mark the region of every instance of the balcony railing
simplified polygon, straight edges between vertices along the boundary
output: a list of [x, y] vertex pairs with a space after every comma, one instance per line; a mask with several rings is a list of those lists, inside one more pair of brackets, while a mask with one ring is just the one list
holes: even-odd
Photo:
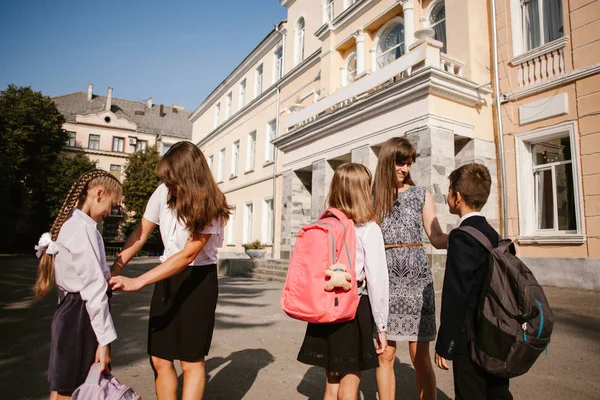
[[290, 114], [287, 119], [287, 129], [294, 129], [307, 124], [322, 116], [333, 112], [377, 91], [381, 88], [386, 87], [388, 83], [409, 77], [411, 73], [422, 67], [432, 67], [440, 69], [457, 76], [461, 76], [465, 65], [458, 61], [440, 53], [442, 43], [431, 39], [426, 39], [414, 43], [406, 54], [382, 68], [366, 76], [301, 110]]
[[511, 65], [517, 67], [517, 80], [519, 88], [525, 88], [542, 83], [546, 81], [565, 74], [564, 48], [568, 41], [568, 37], [563, 37], [556, 40], [517, 57], [513, 58], [510, 62]]

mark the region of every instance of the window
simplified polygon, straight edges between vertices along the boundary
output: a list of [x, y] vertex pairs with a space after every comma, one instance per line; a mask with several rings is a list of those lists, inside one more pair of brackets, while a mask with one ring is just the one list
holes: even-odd
[[213, 157], [214, 159], [213, 155], [210, 155], [208, 158], [208, 166], [212, 173], [213, 169]]
[[229, 245], [233, 245], [235, 244], [236, 222], [236, 207], [232, 207], [227, 225], [227, 244]]
[[300, 62], [304, 60], [305, 34], [305, 21], [303, 17], [300, 17], [296, 23], [295, 42], [295, 65], [299, 64]]
[[223, 180], [224, 173], [225, 155], [225, 149], [221, 149], [218, 154], [218, 165], [217, 178], [217, 182], [222, 182]]
[[246, 172], [249, 172], [254, 170], [255, 162], [256, 140], [256, 130], [248, 135], [247, 149]]
[[325, 5], [325, 11], [324, 16], [325, 18], [324, 23], [327, 23], [333, 21], [334, 17], [334, 0], [326, 0]]
[[522, 52], [529, 51], [559, 38], [564, 35], [562, 4], [561, 0], [514, 0], [519, 2], [519, 7], [521, 26]]
[[345, 86], [355, 81], [357, 73], [357, 59], [356, 52], [353, 52], [346, 60], [344, 69], [342, 71], [342, 85]]
[[276, 135], [277, 126], [276, 125], [276, 120], [273, 120], [268, 123], [267, 122], [266, 138], [265, 143], [266, 141], [265, 154], [265, 162], [274, 161], [275, 153], [275, 146], [271, 142], [275, 139]]
[[517, 135], [517, 166], [519, 182], [519, 191], [520, 241], [525, 242], [559, 242], [583, 240], [581, 194], [577, 162], [572, 161], [579, 160], [575, 124], [571, 123], [565, 125], [552, 127], [528, 134]]
[[356, 3], [356, 0], [344, 0], [344, 10], [345, 10], [355, 3]]
[[163, 141], [162, 148], [162, 154], [160, 154], [164, 156], [168, 151], [169, 151], [173, 144], [171, 143], [164, 143]]
[[232, 149], [231, 170], [231, 177], [236, 177], [238, 173], [238, 167], [239, 147], [239, 141], [237, 141], [232, 144]]
[[110, 167], [110, 173], [116, 178], [120, 181], [121, 179], [121, 165], [117, 165], [111, 164]]
[[255, 75], [255, 97], [258, 97], [261, 93], [262, 95], [263, 85], [263, 65], [261, 64], [256, 68]]
[[446, 24], [445, 7], [444, 0], [441, 0], [433, 5], [429, 18], [430, 28], [434, 30], [435, 34], [435, 39], [443, 43], [443, 46], [440, 52], [447, 53], [446, 32]]
[[262, 223], [263, 221], [262, 232], [262, 242], [272, 244], [274, 240], [273, 233], [273, 223], [274, 219], [273, 208], [273, 201], [272, 197], [267, 199], [264, 199], [263, 204]]
[[276, 50], [275, 54], [274, 67], [274, 82], [282, 78], [283, 76], [283, 49], [284, 48], [280, 47]]
[[147, 147], [148, 141], [146, 140], [137, 140], [135, 148], [136, 151], [145, 151]]
[[100, 135], [91, 134], [89, 135], [88, 144], [88, 149], [95, 150], [99, 150], [100, 148]]
[[253, 235], [253, 203], [251, 202], [245, 203], [244, 212], [243, 242], [248, 243], [252, 241]]
[[67, 130], [68, 138], [65, 145], [68, 147], [76, 147], [76, 132], [68, 131]]
[[215, 107], [214, 120], [214, 128], [217, 128], [219, 124], [220, 118], [220, 103], [217, 103]]
[[226, 105], [226, 109], [225, 118], [226, 120], [230, 118], [232, 109], [232, 92], [229, 92], [227, 96]]
[[390, 23], [386, 24], [382, 30], [380, 35], [378, 35], [378, 41], [376, 53], [376, 67], [379, 69], [389, 64], [399, 58], [404, 54], [404, 27], [403, 22], [399, 17]]
[[239, 95], [240, 93], [239, 100], [239, 109], [241, 109], [245, 106], [246, 88], [246, 79], [245, 79], [241, 81], [240, 86]]
[[114, 152], [123, 152], [124, 150], [124, 138], [117, 137], [113, 137], [113, 141], [112, 150]]

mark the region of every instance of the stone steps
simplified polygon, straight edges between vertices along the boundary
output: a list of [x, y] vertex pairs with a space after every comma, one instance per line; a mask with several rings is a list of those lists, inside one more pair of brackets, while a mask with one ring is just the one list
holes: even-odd
[[284, 282], [286, 278], [287, 274], [287, 268], [280, 265], [262, 265], [259, 267], [255, 267], [250, 273], [250, 277], [257, 279], [271, 281], [275, 281]]

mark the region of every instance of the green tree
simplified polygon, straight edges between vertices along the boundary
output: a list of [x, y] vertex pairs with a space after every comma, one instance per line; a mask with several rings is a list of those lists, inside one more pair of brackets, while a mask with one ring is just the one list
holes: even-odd
[[50, 167], [54, 165], [67, 139], [67, 133], [61, 128], [65, 120], [50, 98], [34, 91], [29, 87], [18, 87], [10, 84], [5, 90], [0, 92], [0, 205], [3, 215], [0, 219], [0, 251], [12, 251], [31, 248], [32, 242], [47, 227], [50, 216], [46, 214], [47, 206], [48, 180], [52, 173]]

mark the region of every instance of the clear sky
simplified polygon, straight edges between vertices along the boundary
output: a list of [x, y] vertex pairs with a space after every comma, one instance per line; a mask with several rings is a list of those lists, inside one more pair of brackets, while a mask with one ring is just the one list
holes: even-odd
[[94, 84], [94, 94], [105, 95], [108, 87], [113, 87], [113, 97], [143, 101], [151, 96], [155, 104], [183, 104], [187, 110], [194, 110], [206, 97], [286, 15], [286, 10], [278, 0], [183, 0], [179, 1], [133, 0], [2, 0], [0, 10], [0, 90], [4, 90], [9, 83], [30, 87], [46, 95], [54, 96], [81, 91], [86, 92], [89, 83]]

